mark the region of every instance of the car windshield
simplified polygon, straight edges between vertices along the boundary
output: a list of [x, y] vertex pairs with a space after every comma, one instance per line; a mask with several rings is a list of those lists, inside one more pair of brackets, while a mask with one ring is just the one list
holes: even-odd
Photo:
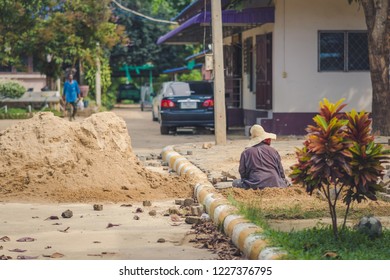
[[172, 83], [169, 88], [167, 92], [168, 92], [168, 95], [183, 96], [189, 96], [191, 93], [190, 88], [188, 83], [182, 82], [178, 82], [180, 83]]
[[206, 82], [201, 82], [197, 83], [189, 83], [190, 88], [192, 96], [193, 95], [208, 95], [213, 96], [213, 87], [212, 83]]

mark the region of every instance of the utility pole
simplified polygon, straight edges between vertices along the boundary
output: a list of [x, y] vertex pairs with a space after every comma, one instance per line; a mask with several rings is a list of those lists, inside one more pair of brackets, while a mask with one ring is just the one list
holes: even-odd
[[[101, 105], [101, 63], [99, 57], [99, 52], [97, 52], [96, 63], [97, 70], [96, 72], [95, 81], [95, 85], [96, 93], [95, 91], [96, 97], [96, 105], [100, 107]], [[97, 48], [99, 51], [99, 43], [97, 43]]]
[[96, 72], [95, 82], [96, 86], [95, 85], [96, 91], [96, 102], [97, 106], [101, 107], [101, 67], [100, 60], [98, 57], [96, 60], [97, 71]]
[[223, 53], [222, 30], [222, 23], [221, 0], [211, 0], [212, 26], [212, 40], [213, 46], [212, 48], [214, 60], [214, 86], [215, 122], [215, 139], [216, 145], [226, 145], [226, 120], [225, 97], [224, 69]]

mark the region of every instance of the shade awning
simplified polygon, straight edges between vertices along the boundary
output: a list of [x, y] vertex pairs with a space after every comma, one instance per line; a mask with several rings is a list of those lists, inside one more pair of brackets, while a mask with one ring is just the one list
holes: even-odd
[[[204, 10], [211, 10], [211, 0], [196, 0], [192, 2], [181, 11], [177, 16], [172, 19], [172, 21], [176, 21], [180, 24], [181, 24], [190, 18]], [[224, 8], [232, 1], [228, 0], [221, 0], [221, 5], [222, 9], [226, 9]]]
[[195, 64], [192, 68], [192, 69], [189, 69], [188, 66], [179, 67], [175, 68], [167, 69], [162, 72], [165, 74], [174, 73], [178, 73], [190, 71], [193, 69], [199, 68], [202, 68], [203, 64], [201, 63], [197, 63], [199, 64]]
[[[210, 25], [211, 21], [211, 12], [202, 12], [191, 18], [175, 29], [158, 38], [157, 44], [167, 43], [168, 44], [190, 44], [207, 43], [211, 42], [211, 29]], [[241, 11], [231, 10], [226, 10], [222, 11], [222, 16], [223, 36], [226, 37], [260, 25], [268, 23], [274, 22], [274, 7], [263, 7], [259, 8], [255, 8], [245, 9]]]
[[198, 53], [192, 55], [185, 58], [185, 61], [193, 60], [194, 59], [203, 58], [206, 54], [210, 52], [210, 50], [206, 50], [202, 51]]

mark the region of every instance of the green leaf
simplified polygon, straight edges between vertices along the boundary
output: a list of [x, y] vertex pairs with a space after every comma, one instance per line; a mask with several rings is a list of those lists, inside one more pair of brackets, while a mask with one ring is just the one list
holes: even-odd
[[316, 123], [318, 125], [325, 131], [328, 129], [328, 124], [324, 118], [325, 117], [323, 117], [319, 115], [318, 115], [313, 118], [313, 119]]

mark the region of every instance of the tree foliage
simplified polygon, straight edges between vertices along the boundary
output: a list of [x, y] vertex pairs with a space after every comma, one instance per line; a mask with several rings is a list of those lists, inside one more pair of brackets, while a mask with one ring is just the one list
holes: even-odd
[[[109, 50], [116, 44], [121, 41], [122, 28], [111, 21], [111, 11], [109, 7], [110, 0], [95, 1], [91, 0], [78, 1], [64, 0], [57, 0], [57, 5], [50, 12], [47, 18], [41, 20], [34, 31], [34, 37], [33, 44], [35, 48], [34, 52], [38, 55], [38, 68], [50, 76], [57, 77], [61, 74], [62, 69], [64, 65], [74, 67], [76, 62], [80, 60], [93, 66], [96, 56], [100, 57], [105, 54], [100, 50]], [[51, 61], [47, 61], [46, 57], [47, 53], [51, 55]]]
[[[152, 63], [156, 66], [156, 70], [161, 73], [161, 70], [173, 67], [181, 66], [185, 64], [184, 58], [192, 53], [192, 48], [187, 46], [157, 45], [158, 38], [168, 32], [173, 26], [148, 20], [144, 18], [123, 10], [113, 5], [115, 15], [118, 23], [126, 27], [126, 34], [128, 38], [128, 44], [124, 45], [117, 45], [113, 50], [111, 58], [111, 65], [114, 70], [118, 70], [123, 64], [132, 65], [142, 65], [146, 63]], [[191, 1], [187, 0], [174, 1], [158, 0], [127, 0], [121, 2], [123, 6], [154, 18], [165, 19], [171, 19], [175, 15]]]
[[0, 3], [0, 65], [17, 65], [20, 61], [20, 54], [24, 52], [30, 46], [26, 44], [32, 36], [32, 32], [37, 23], [40, 18], [44, 18], [47, 12], [45, 7], [49, 7], [53, 4], [51, 0], [2, 0]]
[[77, 61], [86, 61], [92, 64], [96, 57], [104, 55], [115, 45], [121, 41], [121, 35], [123, 28], [111, 21], [112, 14], [109, 4], [111, 0], [102, 0], [98, 1], [90, 0], [2, 0], [0, 4], [0, 46], [0, 64], [5, 65], [15, 65], [22, 56], [29, 55], [34, 56], [34, 66], [49, 77], [56, 78], [62, 74], [63, 67], [75, 65]]

